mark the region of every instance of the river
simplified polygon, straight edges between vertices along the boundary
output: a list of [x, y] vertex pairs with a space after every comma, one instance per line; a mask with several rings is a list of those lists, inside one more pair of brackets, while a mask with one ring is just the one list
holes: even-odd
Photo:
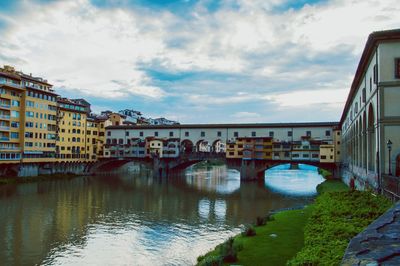
[[118, 174], [102, 174], [97, 176], [79, 177], [68, 180], [49, 181], [34, 183], [0, 186], [0, 264], [5, 265], [190, 265], [196, 263], [196, 258], [231, 236], [240, 232], [246, 224], [254, 223], [257, 216], [264, 216], [271, 210], [300, 206], [308, 203], [315, 196], [317, 184], [324, 181], [315, 169], [306, 167], [299, 170], [288, 170], [285, 165], [266, 172], [265, 182], [253, 183], [241, 183], [238, 171], [228, 169], [225, 165], [213, 165], [201, 164], [190, 167], [182, 175], [165, 179], [154, 179], [150, 170], [138, 165], [126, 166], [126, 172]]

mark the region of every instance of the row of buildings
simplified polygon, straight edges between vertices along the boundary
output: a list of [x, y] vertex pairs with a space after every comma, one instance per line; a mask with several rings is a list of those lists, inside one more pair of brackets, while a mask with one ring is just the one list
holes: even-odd
[[167, 158], [176, 157], [186, 153], [199, 152], [224, 153], [228, 159], [257, 159], [287, 161], [313, 161], [327, 163], [340, 162], [340, 149], [341, 133], [337, 127], [337, 123], [310, 123], [306, 125], [301, 123], [291, 123], [289, 124], [254, 124], [210, 125], [184, 125], [164, 126], [132, 125], [109, 126], [106, 130], [106, 142], [104, 156], [113, 158], [130, 157], [138, 157], [143, 158], [155, 156]]
[[71, 99], [63, 98], [57, 95], [47, 80], [20, 72], [9, 66], [4, 66], [0, 71], [0, 164], [56, 162], [87, 162], [94, 161], [103, 156], [103, 145], [105, 141], [105, 128], [110, 125], [118, 125], [122, 120], [121, 116], [103, 115], [91, 115], [90, 104], [83, 99]]

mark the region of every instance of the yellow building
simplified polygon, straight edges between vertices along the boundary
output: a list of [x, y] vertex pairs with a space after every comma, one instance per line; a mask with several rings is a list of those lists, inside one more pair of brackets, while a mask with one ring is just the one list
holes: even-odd
[[331, 163], [335, 162], [335, 146], [332, 144], [322, 144], [324, 145], [320, 145], [320, 162], [323, 163]]
[[93, 152], [93, 148], [91, 147], [91, 138], [88, 143], [86, 136], [87, 116], [87, 108], [83, 105], [72, 101], [71, 99], [61, 98], [58, 101], [58, 115], [59, 123], [57, 143], [57, 162], [82, 162], [91, 160], [89, 151]]
[[238, 137], [235, 142], [228, 142], [226, 150], [226, 158], [233, 158], [254, 159], [259, 159], [272, 160], [272, 137]]
[[0, 70], [0, 163], [31, 162], [49, 162], [54, 161], [55, 157], [56, 123], [56, 116], [57, 112], [56, 101], [57, 94], [53, 92], [52, 85], [45, 80], [41, 78], [15, 71], [14, 67], [6, 66]]

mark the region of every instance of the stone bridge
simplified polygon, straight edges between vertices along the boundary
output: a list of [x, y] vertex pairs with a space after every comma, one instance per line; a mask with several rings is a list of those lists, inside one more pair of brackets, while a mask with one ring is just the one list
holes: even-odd
[[309, 161], [277, 160], [264, 160], [254, 159], [250, 160], [240, 159], [227, 159], [224, 153], [195, 152], [183, 154], [179, 157], [175, 158], [161, 158], [154, 156], [151, 158], [142, 158], [130, 157], [112, 158], [104, 159], [95, 164], [90, 170], [91, 174], [100, 171], [110, 171], [120, 167], [129, 162], [139, 162], [147, 165], [152, 168], [155, 177], [167, 177], [182, 171], [188, 167], [202, 161], [216, 160], [223, 161], [229, 168], [238, 170], [242, 181], [251, 181], [263, 179], [265, 171], [275, 166], [286, 164], [290, 164], [292, 169], [298, 169], [298, 164], [306, 164], [329, 170], [336, 179], [340, 173], [338, 169], [339, 165], [334, 163], [322, 163], [314, 161]]

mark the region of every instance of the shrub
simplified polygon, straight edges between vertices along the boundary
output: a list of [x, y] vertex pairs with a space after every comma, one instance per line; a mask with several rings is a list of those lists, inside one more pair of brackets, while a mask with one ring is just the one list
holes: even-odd
[[214, 255], [215, 256], [202, 256], [198, 257], [198, 265], [201, 266], [219, 266], [223, 265], [222, 257]]
[[262, 226], [266, 224], [266, 218], [262, 217], [257, 217], [256, 220], [256, 226]]
[[223, 262], [227, 262], [229, 263], [236, 262], [237, 260], [237, 253], [244, 247], [240, 244], [234, 244], [234, 239], [235, 238], [231, 237], [224, 243], [220, 246], [220, 252]]
[[349, 241], [375, 219], [387, 210], [391, 205], [388, 200], [380, 196], [373, 196], [370, 192], [348, 191], [346, 192], [327, 192], [318, 197], [314, 205], [312, 214], [305, 228], [305, 246], [293, 259], [288, 262], [288, 265], [339, 265]]
[[249, 225], [249, 227], [248, 225], [242, 233], [243, 236], [255, 236], [256, 234], [256, 232], [253, 226]]

